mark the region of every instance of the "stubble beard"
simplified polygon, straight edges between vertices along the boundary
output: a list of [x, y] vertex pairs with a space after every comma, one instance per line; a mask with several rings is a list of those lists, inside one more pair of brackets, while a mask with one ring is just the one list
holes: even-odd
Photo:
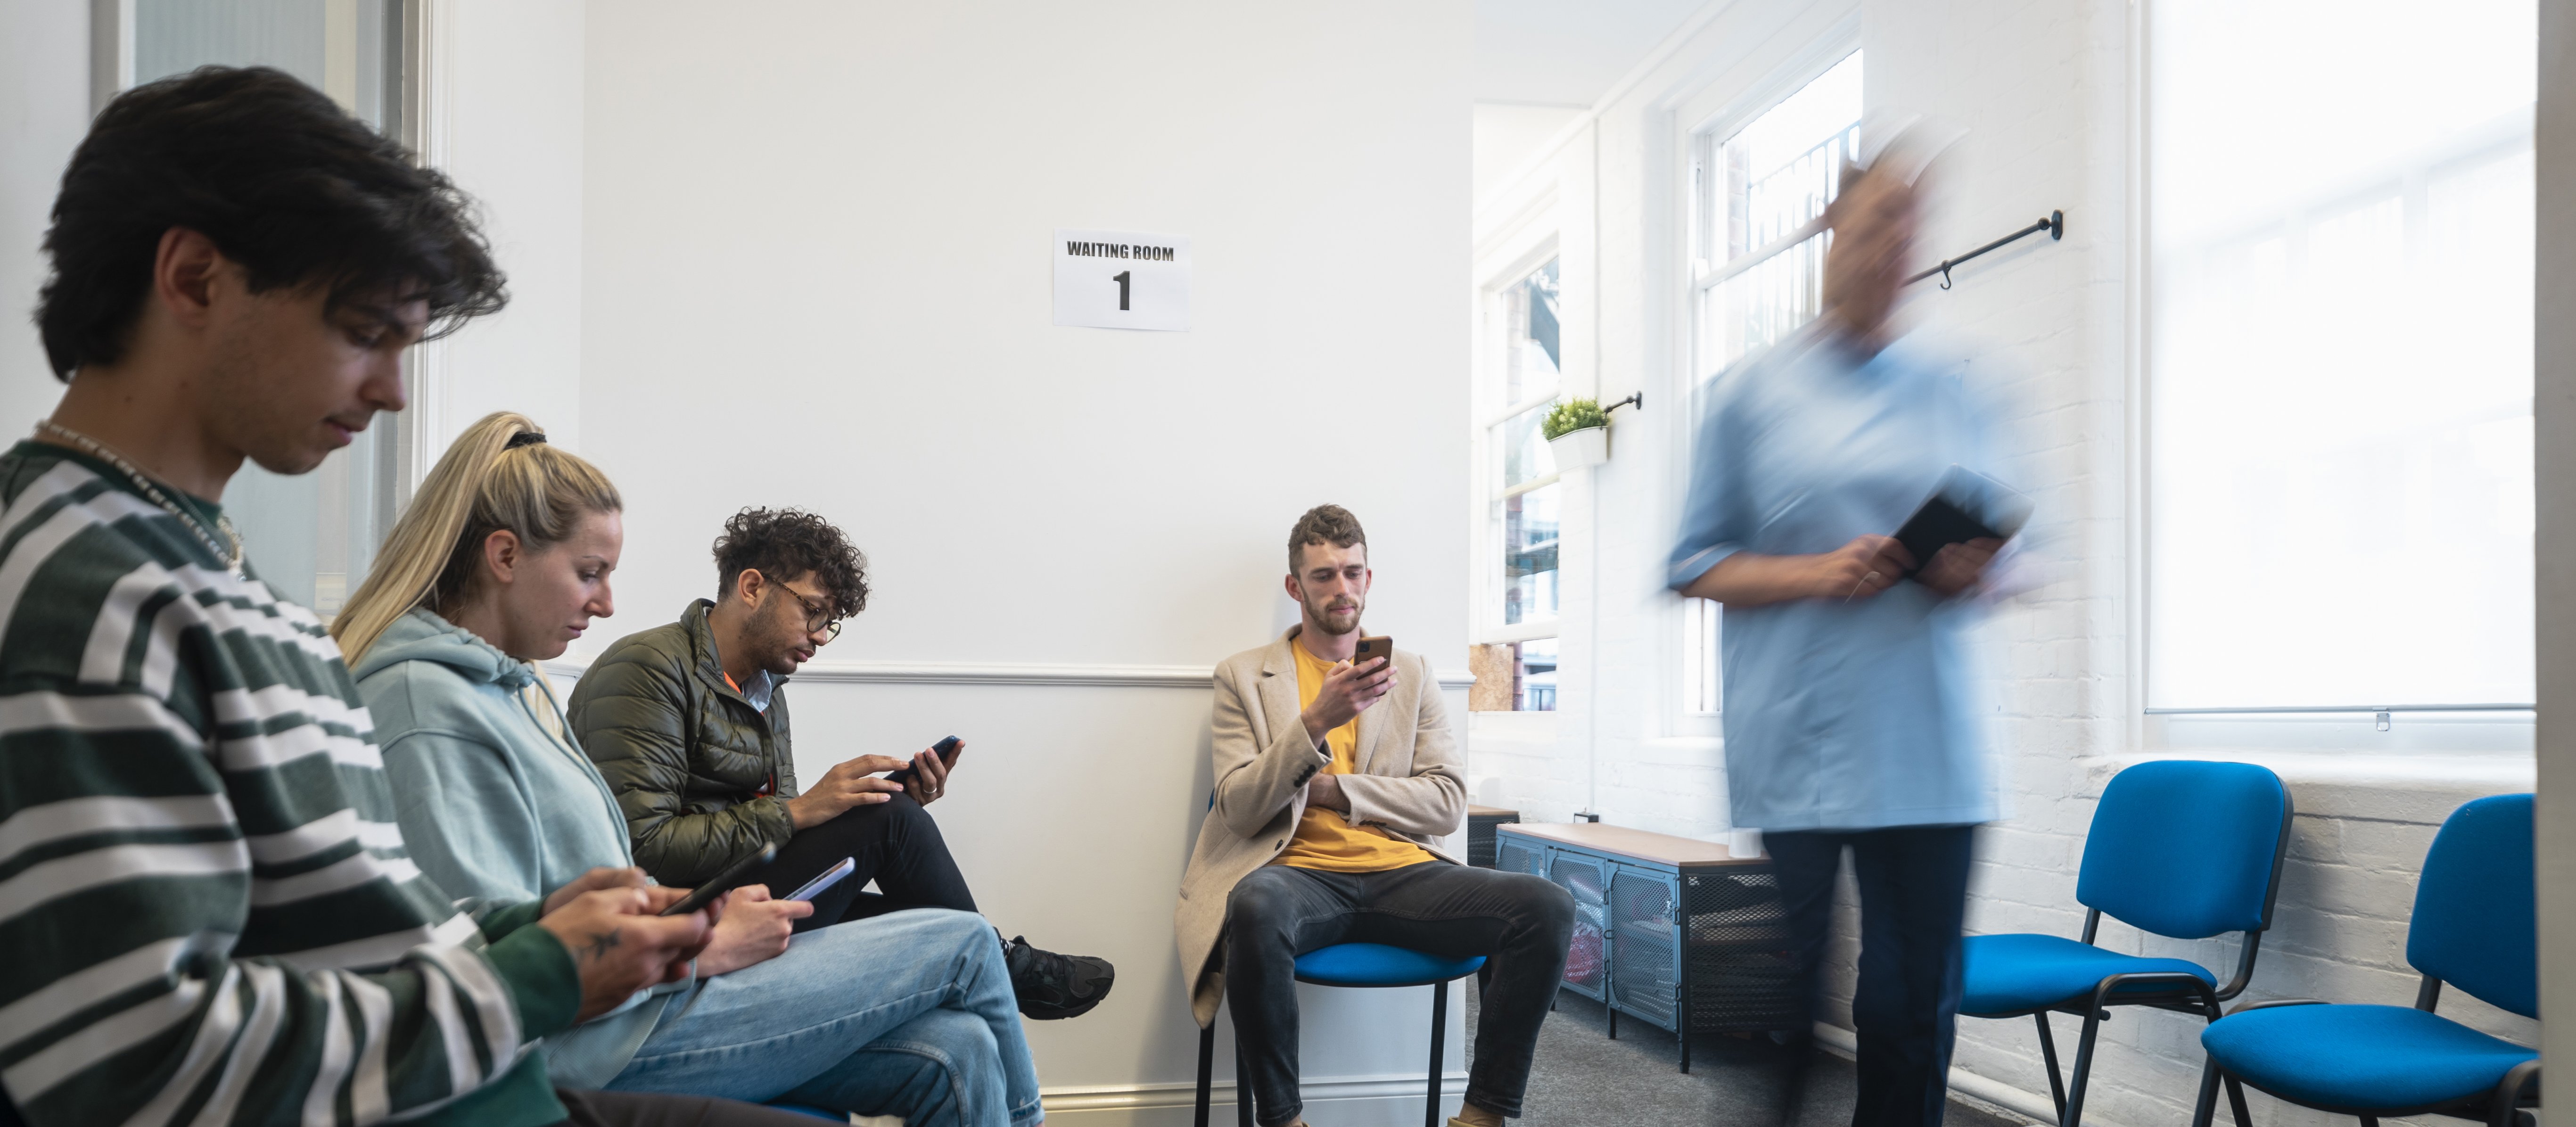
[[1334, 636], [1344, 636], [1358, 631], [1365, 605], [1355, 607], [1347, 625], [1336, 629], [1333, 617], [1322, 608], [1309, 604], [1307, 609], [1309, 618], [1322, 633]]

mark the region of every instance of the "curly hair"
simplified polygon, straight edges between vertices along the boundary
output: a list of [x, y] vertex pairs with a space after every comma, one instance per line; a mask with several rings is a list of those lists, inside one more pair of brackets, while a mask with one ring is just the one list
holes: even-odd
[[759, 571], [766, 579], [783, 582], [811, 574], [833, 601], [838, 617], [849, 617], [864, 610], [869, 592], [866, 557], [849, 542], [840, 530], [817, 515], [795, 509], [745, 508], [726, 521], [722, 534], [712, 544], [719, 575], [719, 597], [733, 589], [739, 575], [746, 570]]
[[1322, 504], [1309, 510], [1301, 516], [1292, 529], [1288, 543], [1288, 561], [1291, 574], [1299, 570], [1301, 549], [1306, 545], [1329, 543], [1342, 548], [1366, 544], [1365, 533], [1356, 517], [1346, 509], [1334, 504]]
[[211, 66], [126, 91], [99, 114], [65, 170], [43, 246], [52, 263], [35, 315], [53, 373], [66, 381], [81, 366], [119, 362], [147, 299], [159, 243], [172, 227], [197, 231], [244, 269], [251, 292], [320, 287], [331, 310], [392, 293], [395, 302], [425, 300], [430, 338], [504, 307], [508, 293], [468, 198], [442, 172], [416, 164], [410, 152], [343, 111], [320, 92], [275, 68]]

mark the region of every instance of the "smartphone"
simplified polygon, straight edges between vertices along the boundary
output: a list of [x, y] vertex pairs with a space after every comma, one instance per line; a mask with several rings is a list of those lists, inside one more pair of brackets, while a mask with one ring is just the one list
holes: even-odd
[[809, 901], [815, 896], [829, 888], [854, 871], [855, 867], [854, 858], [846, 857], [830, 869], [819, 875], [789, 895], [785, 899], [795, 901]]
[[687, 896], [658, 913], [664, 917], [684, 915], [702, 910], [710, 903], [727, 892], [747, 882], [752, 873], [776, 858], [777, 846], [773, 843], [766, 844], [737, 858], [713, 878], [701, 884]]
[[1390, 636], [1363, 636], [1359, 641], [1352, 661], [1355, 668], [1364, 667], [1373, 659], [1386, 659], [1390, 662], [1386, 668], [1391, 669], [1392, 641]]
[[[957, 752], [962, 742], [959, 737], [951, 735], [937, 742], [931, 749], [939, 758], [943, 768], [953, 767]], [[907, 766], [890, 773], [887, 777], [890, 781], [907, 784], [916, 773], [914, 766]]]

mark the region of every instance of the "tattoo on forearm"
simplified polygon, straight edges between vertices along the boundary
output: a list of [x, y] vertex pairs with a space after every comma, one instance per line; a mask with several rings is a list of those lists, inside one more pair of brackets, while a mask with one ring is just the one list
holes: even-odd
[[622, 928], [613, 928], [605, 932], [592, 932], [584, 949], [584, 956], [594, 961], [604, 960], [610, 952], [622, 943]]

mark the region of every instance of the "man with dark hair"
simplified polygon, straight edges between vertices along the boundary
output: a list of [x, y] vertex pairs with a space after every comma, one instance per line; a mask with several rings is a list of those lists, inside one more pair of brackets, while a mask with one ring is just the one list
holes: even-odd
[[636, 869], [597, 869], [535, 903], [457, 905], [408, 860], [365, 708], [337, 647], [316, 617], [256, 578], [218, 501], [245, 459], [278, 473], [305, 473], [404, 398], [398, 359], [410, 343], [502, 304], [502, 281], [455, 188], [306, 86], [275, 70], [211, 68], [127, 91], [99, 116], [65, 172], [46, 246], [53, 267], [37, 314], [52, 365], [70, 386], [34, 438], [0, 455], [0, 956], [0, 1123], [368, 1123], [643, 1124], [666, 1114], [710, 1124], [776, 1121], [785, 1113], [685, 1098], [551, 1092], [536, 1040], [615, 1007], [643, 987], [683, 977], [709, 931], [705, 914], [656, 918], [681, 892], [647, 887]]
[[[815, 911], [793, 925], [798, 932], [919, 906], [979, 911], [926, 806], [940, 798], [963, 745], [925, 751], [906, 761], [866, 754], [835, 765], [813, 788], [800, 791], [794, 769], [784, 682], [867, 604], [866, 559], [835, 526], [809, 512], [752, 508], [730, 517], [714, 545], [720, 597], [692, 602], [679, 621], [617, 640], [584, 674], [569, 701], [569, 722], [621, 803], [638, 863], [665, 883], [688, 884], [705, 879], [767, 842], [779, 845], [778, 856], [757, 878], [781, 898], [849, 858], [857, 868], [812, 899]], [[1096, 1006], [1110, 991], [1115, 971], [1106, 960], [1041, 951], [1016, 936], [1003, 946], [1023, 1015], [1036, 1020], [1077, 1017]], [[881, 893], [860, 891], [873, 879]]]
[[1302, 516], [1289, 534], [1286, 590], [1301, 606], [1301, 622], [1267, 645], [1230, 657], [1216, 669], [1212, 751], [1215, 791], [1182, 885], [1175, 923], [1181, 963], [1198, 1023], [1212, 1024], [1221, 999], [1228, 1001], [1262, 1127], [1301, 1123], [1294, 960], [1306, 952], [1345, 942], [1383, 943], [1452, 958], [1490, 957], [1478, 977], [1481, 1006], [1465, 1100], [1452, 1126], [1491, 1127], [1518, 1115], [1538, 1035], [1566, 963], [1575, 910], [1568, 892], [1539, 877], [1467, 867], [1436, 841], [1462, 827], [1466, 803], [1438, 687], [1427, 660], [1407, 650], [1353, 664], [1371, 580], [1365, 532], [1347, 509], [1321, 504]]

